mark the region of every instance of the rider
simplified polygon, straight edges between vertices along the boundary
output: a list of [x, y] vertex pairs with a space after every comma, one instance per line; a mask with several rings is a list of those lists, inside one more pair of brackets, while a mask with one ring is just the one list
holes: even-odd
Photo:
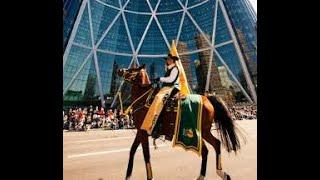
[[164, 76], [165, 77], [159, 77], [154, 80], [154, 82], [161, 82], [163, 86], [155, 97], [146, 115], [143, 123], [141, 127], [141, 129], [146, 130], [150, 136], [164, 105], [168, 97], [172, 97], [177, 94], [180, 90], [179, 79], [179, 70], [175, 63], [175, 61], [179, 59], [177, 56], [173, 56], [173, 55], [169, 53], [167, 57], [166, 59], [165, 57], [166, 63], [166, 72]]

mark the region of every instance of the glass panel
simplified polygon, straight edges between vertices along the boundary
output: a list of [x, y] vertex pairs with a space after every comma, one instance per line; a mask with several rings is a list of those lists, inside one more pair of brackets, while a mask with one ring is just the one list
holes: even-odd
[[158, 15], [157, 17], [162, 28], [169, 42], [170, 43], [177, 38], [179, 28], [182, 17], [182, 12], [178, 13], [173, 14], [175, 15]]
[[[123, 7], [125, 5], [127, 1], [131, 1], [129, 0], [120, 0], [120, 1]], [[117, 1], [119, 0], [115, 0]]]
[[[206, 82], [207, 78], [208, 68], [210, 60], [211, 50], [205, 50], [207, 51], [203, 51], [189, 55], [192, 59], [192, 68], [194, 68], [194, 71], [193, 80], [197, 82], [198, 83], [193, 83], [193, 88], [195, 92], [200, 94], [204, 94], [205, 90]], [[216, 73], [216, 72], [212, 67], [211, 75], [212, 75], [209, 88], [209, 91], [213, 91], [214, 88], [213, 87], [220, 81], [214, 81], [217, 80], [212, 78]]]
[[125, 11], [125, 14], [128, 20], [127, 21], [129, 29], [135, 49], [137, 49], [139, 43], [145, 30], [146, 30], [147, 25], [151, 17], [150, 15], [139, 15], [131, 13], [126, 13]]
[[[230, 69], [242, 86], [246, 91], [248, 95], [249, 94], [250, 95], [245, 77], [240, 63], [240, 60], [236, 52], [236, 50], [233, 44], [230, 44], [217, 48], [217, 50], [221, 57], [223, 59]], [[215, 59], [220, 63], [219, 66], [222, 65], [222, 64], [219, 58], [215, 54]]]
[[97, 88], [96, 83], [97, 85], [97, 80], [95, 71], [94, 66], [93, 55], [85, 65], [80, 72], [75, 78], [75, 79], [68, 90], [67, 91], [64, 97], [65, 102], [66, 101], [79, 101], [86, 100], [89, 98], [93, 99], [95, 95], [96, 96], [95, 92], [95, 88]]
[[192, 92], [194, 93], [196, 92], [197, 82], [194, 60], [196, 59], [196, 53], [194, 54], [184, 54], [187, 52], [184, 45], [180, 42], [179, 42], [177, 46], [177, 48], [179, 55], [180, 58], [186, 75], [189, 86]]
[[150, 9], [146, 1], [147, 0], [130, 0], [128, 4], [125, 9], [128, 10], [139, 12], [147, 12], [151, 13]]
[[77, 32], [75, 37], [74, 42], [91, 47], [92, 47], [92, 43], [91, 39], [90, 28], [88, 12], [88, 7], [86, 4], [85, 10], [83, 12], [80, 23], [78, 27]]
[[98, 0], [105, 3], [109, 5], [115, 6], [116, 7], [120, 7], [119, 4], [119, 0]]
[[70, 50], [70, 52], [66, 60], [66, 63], [63, 72], [63, 88], [64, 90], [69, 83], [71, 79], [84, 61], [85, 61], [85, 59], [89, 54], [91, 50], [89, 49], [82, 48], [77, 46], [72, 46]]
[[80, 9], [81, 2], [77, 1], [66, 1], [65, 3], [64, 1], [63, 16], [63, 22], [64, 20], [63, 27], [63, 38], [64, 48], [65, 48], [73, 27], [75, 21], [78, 13], [79, 7]]
[[167, 12], [177, 10], [181, 10], [182, 8], [178, 2], [177, 0], [172, 0], [168, 1], [164, 0], [161, 0], [161, 1], [158, 8], [157, 12]]
[[180, 1], [184, 6], [187, 0], [177, 0], [175, 1]]
[[223, 88], [220, 90], [220, 94], [224, 96], [222, 97], [226, 102], [227, 105], [231, 106], [238, 103], [246, 103], [250, 102], [248, 100], [241, 89], [238, 85], [234, 80], [230, 74], [226, 69], [226, 67], [222, 65], [218, 65], [218, 69], [221, 82]]
[[[100, 39], [102, 35], [114, 19], [118, 13], [119, 11], [112, 8], [110, 8], [102, 4], [95, 0], [90, 0], [90, 4], [92, 21], [93, 31], [95, 43], [97, 43], [99, 39]], [[119, 16], [120, 18], [122, 17], [120, 16]]]
[[215, 37], [215, 43], [216, 45], [223, 42], [228, 41], [232, 39], [228, 29], [227, 25], [223, 16], [222, 10], [221, 9], [219, 5], [217, 15], [216, 34]]
[[161, 33], [155, 20], [153, 20], [150, 27], [144, 40], [141, 48], [139, 52], [139, 54], [167, 54], [168, 52], [169, 51], [164, 39], [163, 38]]
[[156, 5], [157, 4], [159, 0], [149, 0], [150, 3], [153, 9], [155, 9]]
[[210, 47], [209, 43], [206, 41], [205, 37], [210, 41], [210, 35], [208, 34], [206, 34], [206, 36], [204, 36], [198, 31], [196, 27], [188, 16], [186, 15], [184, 20], [180, 37], [179, 41], [180, 41], [187, 44], [188, 51], [196, 50]]
[[[188, 0], [188, 7], [201, 3], [202, 2], [207, 0], [205, 0]], [[208, 0], [208, 1], [212, 1], [210, 0]]]
[[132, 51], [125, 27], [124, 22], [122, 17], [121, 17], [117, 19], [117, 20], [105, 37], [102, 41], [98, 48], [103, 50], [107, 50], [113, 52], [117, 52], [128, 53], [132, 54]]
[[[211, 37], [213, 30], [214, 13], [215, 9], [215, 0], [211, 0], [195, 8], [190, 9], [189, 11], [194, 20], [196, 21], [198, 25], [204, 33], [210, 35]], [[211, 43], [211, 39], [210, 37], [210, 41]]]
[[97, 52], [97, 56], [99, 65], [100, 74], [102, 87], [102, 90], [104, 94], [109, 94], [110, 92], [111, 83], [112, 79], [113, 67], [115, 56], [116, 55], [110, 55], [105, 53]]

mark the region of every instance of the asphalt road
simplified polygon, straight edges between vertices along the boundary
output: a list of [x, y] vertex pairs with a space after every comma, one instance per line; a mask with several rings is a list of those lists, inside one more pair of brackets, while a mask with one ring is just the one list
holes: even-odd
[[[64, 180], [124, 180], [129, 156], [129, 150], [134, 138], [135, 130], [119, 130], [115, 131], [93, 130], [86, 132], [64, 132], [63, 135], [64, 140], [63, 144], [63, 158]], [[156, 150], [150, 146], [151, 162], [154, 180], [175, 180], [179, 179], [188, 180], [193, 180], [200, 174], [201, 158], [194, 153], [189, 151], [185, 151], [179, 147], [172, 148], [172, 143], [168, 141], [163, 142], [159, 139], [156, 144], [160, 147]], [[246, 144], [243, 144], [241, 151], [236, 155], [234, 153], [230, 154], [223, 150], [222, 155], [222, 165], [225, 171], [230, 174], [232, 180], [257, 180], [257, 120], [245, 120], [236, 122], [245, 134], [246, 138]], [[135, 157], [132, 180], [142, 180], [146, 179], [146, 171], [142, 151], [140, 145]], [[213, 147], [206, 143], [209, 150], [206, 179], [220, 179], [215, 172], [215, 153]], [[150, 145], [152, 145], [152, 141], [150, 137]]]

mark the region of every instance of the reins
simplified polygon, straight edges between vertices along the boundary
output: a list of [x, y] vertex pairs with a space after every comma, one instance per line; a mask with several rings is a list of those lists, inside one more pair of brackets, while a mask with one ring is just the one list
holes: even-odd
[[129, 107], [125, 110], [124, 115], [127, 115], [130, 110], [131, 110], [133, 105], [147, 94], [152, 91], [152, 93], [154, 89], [152, 88], [150, 88], [150, 89], [138, 98], [131, 103]]

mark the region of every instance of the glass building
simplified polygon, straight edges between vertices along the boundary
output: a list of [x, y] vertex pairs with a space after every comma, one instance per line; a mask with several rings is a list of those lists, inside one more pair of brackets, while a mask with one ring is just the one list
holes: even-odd
[[82, 0], [64, 0], [63, 3], [63, 19], [64, 23], [63, 30], [63, 42], [64, 50], [66, 46], [71, 33], [71, 31], [78, 13]]
[[255, 85], [257, 85], [257, 36], [256, 32], [257, 26], [257, 17], [255, 12], [253, 8], [248, 0], [223, 0], [225, 5], [226, 10], [231, 21], [232, 26], [235, 32], [243, 54], [246, 63], [250, 74], [253, 79]]
[[[73, 103], [108, 105], [115, 105], [118, 92], [130, 93], [130, 86], [115, 75], [116, 68], [127, 68], [134, 64], [146, 64], [147, 70], [150, 76], [155, 77], [164, 75], [164, 63], [163, 58], [167, 56], [172, 40], [177, 43], [178, 51], [185, 69], [192, 79], [187, 80], [193, 92], [201, 93], [205, 91], [214, 92], [222, 89], [229, 88], [244, 97], [245, 101], [256, 102], [256, 83], [254, 79], [253, 63], [257, 61], [256, 56], [256, 15], [246, 0], [70, 0], [64, 2], [64, 44], [63, 69], [63, 94], [65, 106]], [[232, 87], [222, 87], [221, 83], [211, 83], [212, 78], [219, 78], [218, 67], [224, 66], [229, 77]]]

